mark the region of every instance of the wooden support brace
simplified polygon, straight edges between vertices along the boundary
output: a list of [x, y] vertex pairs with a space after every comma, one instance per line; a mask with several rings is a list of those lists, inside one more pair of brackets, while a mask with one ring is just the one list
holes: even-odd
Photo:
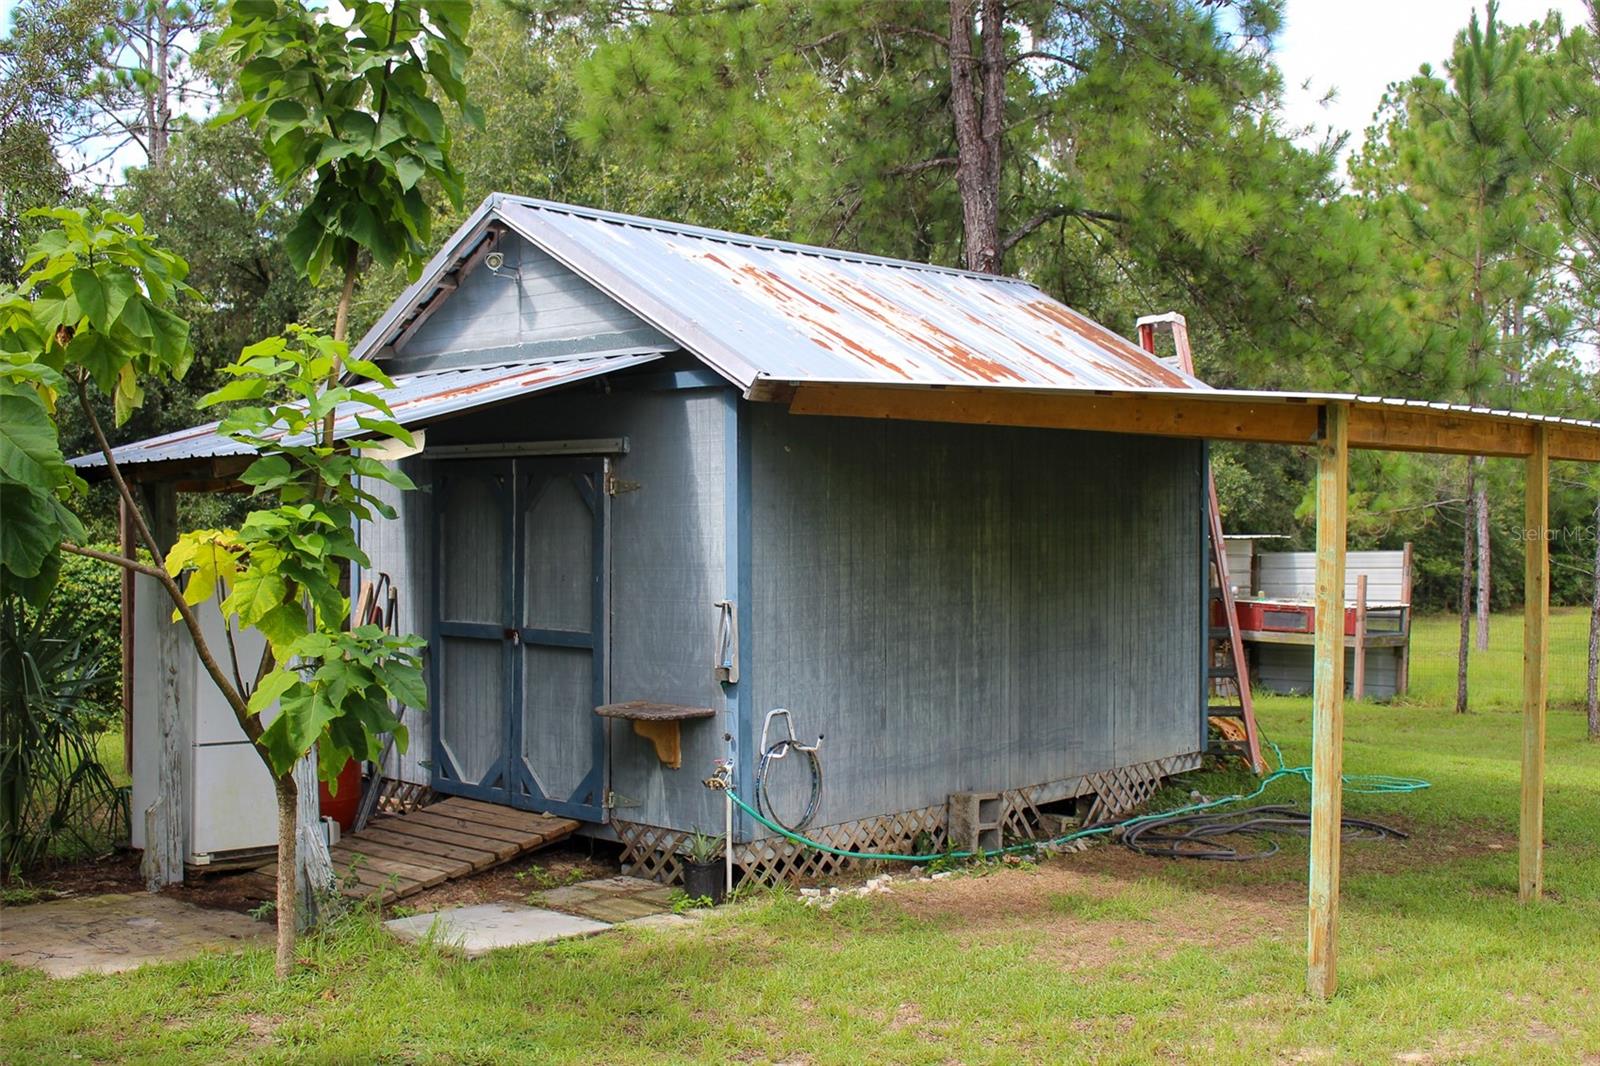
[[1348, 411], [1342, 404], [1330, 404], [1326, 409], [1323, 433], [1318, 445], [1314, 673], [1313, 700], [1311, 834], [1309, 873], [1308, 987], [1313, 995], [1326, 999], [1336, 991], [1336, 975], [1342, 805], [1342, 757], [1344, 681], [1344, 606], [1348, 465]]
[[634, 719], [632, 725], [636, 734], [651, 741], [658, 759], [668, 768], [679, 769], [682, 764], [681, 738], [680, 723], [676, 720], [656, 720]]
[[1548, 671], [1547, 629], [1549, 596], [1548, 537], [1549, 517], [1549, 451], [1547, 433], [1542, 425], [1536, 429], [1533, 452], [1526, 462], [1525, 507], [1525, 582], [1523, 748], [1519, 858], [1519, 897], [1524, 903], [1538, 900], [1542, 892], [1544, 765]]

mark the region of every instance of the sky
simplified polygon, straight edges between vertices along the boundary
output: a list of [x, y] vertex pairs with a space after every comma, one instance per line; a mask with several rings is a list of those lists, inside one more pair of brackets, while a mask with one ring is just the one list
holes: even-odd
[[[1273, 49], [1286, 86], [1285, 120], [1290, 127], [1314, 126], [1323, 131], [1330, 127], [1353, 134], [1348, 147], [1358, 147], [1387, 86], [1416, 72], [1424, 62], [1438, 66], [1450, 53], [1455, 35], [1466, 26], [1474, 8], [1482, 18], [1484, 3], [1471, 0], [1287, 0], [1283, 29]], [[1583, 0], [1500, 0], [1499, 17], [1504, 23], [1523, 24], [1542, 18], [1549, 9], [1559, 10], [1569, 25], [1588, 18]], [[1335, 98], [1326, 105], [1319, 103], [1329, 89], [1335, 90]], [[1305, 138], [1310, 146], [1321, 141], [1320, 134]]]
[[[1411, 76], [1422, 63], [1440, 63], [1450, 52], [1454, 35], [1465, 26], [1473, 9], [1483, 10], [1482, 0], [1286, 0], [1285, 26], [1275, 46], [1275, 58], [1284, 74], [1286, 90], [1285, 118], [1290, 127], [1313, 126], [1319, 131], [1305, 139], [1308, 146], [1317, 144], [1328, 127], [1351, 133], [1349, 147], [1357, 147], [1388, 84]], [[1549, 8], [1561, 11], [1569, 23], [1586, 18], [1583, 0], [1500, 0], [1501, 20], [1520, 24], [1542, 17]], [[9, 27], [14, 0], [0, 0], [0, 26]], [[1331, 88], [1335, 98], [1325, 105], [1320, 102]]]

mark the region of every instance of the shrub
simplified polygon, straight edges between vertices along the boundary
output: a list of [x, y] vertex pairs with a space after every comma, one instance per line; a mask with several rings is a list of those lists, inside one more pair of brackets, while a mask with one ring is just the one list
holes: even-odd
[[[46, 611], [57, 615], [65, 634], [77, 640], [94, 678], [86, 694], [84, 712], [101, 716], [98, 724], [101, 729], [120, 719], [122, 682], [121, 635], [121, 571], [112, 565], [80, 556], [63, 553], [60, 578]], [[116, 545], [95, 545], [100, 550], [119, 554]]]
[[61, 609], [59, 598], [42, 612], [27, 611], [16, 597], [0, 599], [0, 872], [8, 877], [47, 858], [79, 857], [101, 851], [122, 837], [127, 825], [127, 800], [99, 760], [96, 740], [115, 711], [95, 702], [100, 680], [97, 662], [73, 631], [76, 611]]

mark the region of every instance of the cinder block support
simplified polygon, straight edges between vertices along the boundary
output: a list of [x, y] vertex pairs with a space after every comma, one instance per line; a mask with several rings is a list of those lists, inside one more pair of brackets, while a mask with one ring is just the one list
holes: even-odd
[[1547, 629], [1549, 597], [1548, 535], [1549, 519], [1549, 450], [1546, 428], [1541, 424], [1535, 428], [1533, 452], [1526, 461], [1525, 507], [1525, 582], [1523, 747], [1519, 857], [1519, 897], [1524, 903], [1538, 900], [1542, 892], [1542, 866], [1544, 786], [1544, 763], [1548, 669]]
[[1313, 711], [1311, 829], [1309, 872], [1308, 988], [1313, 995], [1326, 999], [1334, 994], [1337, 984], [1336, 974], [1342, 808], [1342, 759], [1344, 684], [1344, 628], [1348, 463], [1348, 410], [1343, 404], [1331, 403], [1325, 408], [1324, 425], [1318, 445]]
[[975, 853], [996, 850], [1002, 846], [1002, 825], [1004, 806], [1000, 792], [960, 792], [949, 795], [947, 828], [949, 844], [953, 850]]

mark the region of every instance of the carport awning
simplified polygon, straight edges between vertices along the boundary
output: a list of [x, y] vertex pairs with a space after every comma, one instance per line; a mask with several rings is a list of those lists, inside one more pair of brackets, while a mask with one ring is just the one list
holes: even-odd
[[985, 387], [864, 384], [855, 382], [763, 379], [751, 390], [755, 398], [787, 403], [791, 413], [1063, 429], [1309, 446], [1322, 440], [1328, 407], [1336, 406], [1347, 412], [1350, 448], [1523, 458], [1534, 454], [1536, 431], [1543, 431], [1551, 459], [1600, 463], [1600, 422], [1444, 403], [1347, 394], [1173, 389], [1044, 389], [990, 385]]
[[[397, 421], [408, 428], [418, 428], [461, 412], [508, 402], [539, 392], [648, 363], [662, 357], [659, 349], [640, 349], [581, 357], [526, 361], [515, 364], [420, 372], [395, 377], [393, 389], [371, 389], [388, 403]], [[130, 478], [220, 476], [238, 472], [255, 452], [249, 447], [217, 434], [217, 421], [115, 448], [112, 455]], [[349, 440], [365, 435], [354, 415], [370, 411], [364, 406], [342, 405], [336, 413], [335, 440]], [[94, 453], [72, 460], [72, 465], [92, 478], [106, 467], [104, 455]]]

